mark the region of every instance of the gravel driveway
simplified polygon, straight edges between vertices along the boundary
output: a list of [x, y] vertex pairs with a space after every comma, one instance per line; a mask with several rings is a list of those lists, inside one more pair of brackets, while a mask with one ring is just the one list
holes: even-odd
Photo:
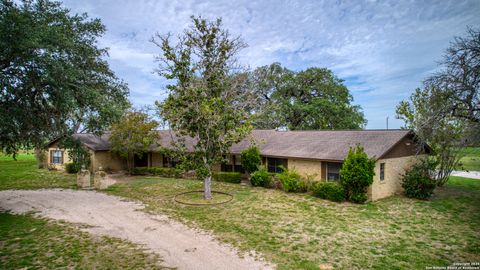
[[242, 257], [238, 256], [236, 250], [229, 246], [219, 243], [208, 233], [190, 228], [163, 215], [150, 215], [138, 210], [143, 209], [143, 205], [123, 200], [121, 198], [92, 191], [82, 191], [54, 189], [50, 190], [12, 190], [0, 191], [0, 209], [9, 210], [15, 213], [23, 213], [34, 211], [40, 215], [51, 219], [62, 220], [73, 223], [79, 223], [91, 225], [83, 230], [95, 234], [121, 238], [142, 245], [159, 254], [164, 261], [163, 265], [180, 269], [273, 269], [273, 267], [263, 261], [259, 261], [246, 254]]

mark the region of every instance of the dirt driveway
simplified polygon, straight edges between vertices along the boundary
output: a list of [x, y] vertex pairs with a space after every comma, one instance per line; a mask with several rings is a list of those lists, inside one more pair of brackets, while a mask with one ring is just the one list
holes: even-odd
[[15, 213], [23, 213], [33, 211], [37, 212], [42, 216], [59, 220], [90, 225], [86, 230], [91, 233], [121, 238], [144, 246], [161, 255], [164, 261], [163, 265], [180, 269], [270, 269], [274, 268], [263, 261], [256, 261], [253, 257], [246, 254], [241, 258], [234, 249], [217, 241], [208, 233], [192, 229], [165, 216], [151, 215], [138, 210], [143, 209], [143, 205], [123, 200], [121, 198], [92, 191], [82, 191], [54, 189], [50, 190], [12, 190], [0, 191], [0, 209], [9, 210]]

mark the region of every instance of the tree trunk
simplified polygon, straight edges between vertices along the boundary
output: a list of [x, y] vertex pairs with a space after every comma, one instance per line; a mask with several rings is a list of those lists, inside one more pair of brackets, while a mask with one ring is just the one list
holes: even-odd
[[47, 161], [47, 155], [45, 150], [40, 147], [36, 147], [35, 150], [35, 155], [37, 163], [37, 167], [40, 169], [42, 169], [46, 167]]
[[209, 200], [213, 199], [212, 198], [211, 185], [211, 168], [209, 164], [208, 163], [206, 158], [204, 158], [204, 165], [207, 169], [207, 176], [204, 177], [204, 199]]
[[204, 199], [210, 200], [211, 198], [212, 200], [211, 185], [211, 175], [204, 177]]

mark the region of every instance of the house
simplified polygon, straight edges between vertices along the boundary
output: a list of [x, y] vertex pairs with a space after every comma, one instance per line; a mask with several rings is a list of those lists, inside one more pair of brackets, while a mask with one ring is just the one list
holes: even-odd
[[[418, 149], [414, 132], [407, 130], [352, 130], [330, 131], [288, 131], [266, 130], [253, 130], [249, 136], [231, 147], [226, 163], [215, 166], [214, 171], [234, 171], [243, 172], [240, 160], [240, 152], [250, 146], [252, 138], [256, 142], [262, 157], [262, 162], [270, 172], [280, 172], [282, 167], [295, 170], [303, 176], [326, 181], [338, 181], [340, 168], [350, 148], [360, 144], [365, 150], [368, 156], [376, 160], [374, 181], [368, 191], [368, 195], [371, 200], [376, 200], [401, 192], [401, 176], [419, 155], [429, 154], [431, 149], [427, 146], [422, 149]], [[73, 137], [79, 139], [91, 154], [91, 169], [96, 170], [100, 167], [115, 171], [126, 169], [126, 160], [110, 152], [109, 133], [100, 136], [96, 136], [92, 134], [74, 134]], [[158, 143], [159, 147], [152, 147], [150, 152], [139, 158], [135, 157], [135, 166], [142, 167], [174, 167], [176, 161], [164, 155], [159, 151], [163, 147], [168, 149], [177, 138], [169, 131], [159, 131], [160, 139]], [[59, 149], [57, 145], [58, 141], [53, 141], [48, 146], [48, 159], [52, 165], [61, 167], [69, 161], [65, 150]], [[193, 150], [194, 140], [188, 137], [185, 142], [188, 149]]]

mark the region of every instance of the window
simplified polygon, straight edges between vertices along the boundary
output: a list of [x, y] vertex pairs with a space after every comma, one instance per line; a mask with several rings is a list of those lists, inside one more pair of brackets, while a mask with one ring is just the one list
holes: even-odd
[[327, 162], [327, 181], [338, 181], [340, 180], [340, 176], [339, 172], [342, 166], [342, 163], [337, 163]]
[[287, 159], [273, 158], [268, 158], [268, 172], [276, 173], [280, 173], [284, 170], [282, 168], [286, 169], [288, 164]]
[[385, 179], [385, 163], [380, 163], [380, 181], [384, 181]]
[[51, 163], [56, 164], [63, 164], [63, 151], [59, 150], [54, 150], [52, 151], [51, 152]]
[[177, 168], [175, 167], [179, 164], [179, 160], [171, 157], [165, 156], [163, 156], [163, 167], [168, 168]]

